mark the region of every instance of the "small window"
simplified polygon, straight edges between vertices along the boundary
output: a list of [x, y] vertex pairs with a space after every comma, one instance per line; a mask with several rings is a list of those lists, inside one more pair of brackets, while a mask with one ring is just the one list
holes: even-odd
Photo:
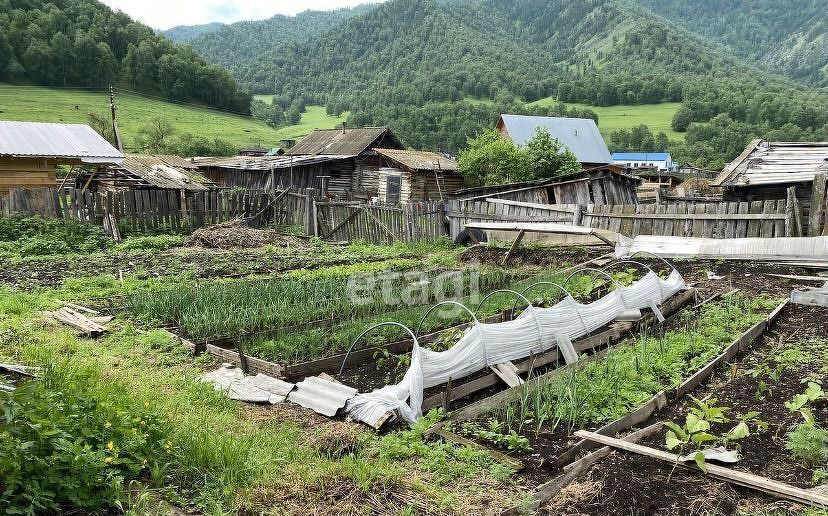
[[397, 175], [388, 175], [386, 179], [386, 202], [390, 204], [397, 204], [400, 202], [401, 176]]

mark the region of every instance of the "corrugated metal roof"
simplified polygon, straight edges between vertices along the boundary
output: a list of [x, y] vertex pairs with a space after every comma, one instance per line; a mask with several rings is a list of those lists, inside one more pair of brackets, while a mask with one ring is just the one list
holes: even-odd
[[7, 121], [0, 121], [0, 156], [19, 156], [76, 159], [86, 163], [120, 163], [125, 156], [103, 138], [88, 125]]
[[307, 136], [289, 150], [287, 154], [298, 155], [359, 155], [365, 151], [380, 140], [390, 139], [396, 146], [403, 148], [388, 127], [371, 127], [369, 128], [335, 129], [327, 130], [316, 130]]
[[346, 402], [357, 394], [357, 389], [338, 383], [333, 382], [317, 377], [308, 377], [296, 384], [296, 389], [288, 395], [287, 400], [326, 416], [331, 417], [335, 416], [338, 411], [345, 406]]
[[773, 142], [754, 140], [748, 146], [743, 153], [727, 166], [710, 185], [727, 187], [778, 184], [787, 184], [799, 182], [812, 182], [816, 174], [820, 172], [828, 173], [828, 142], [803, 143], [781, 142]]
[[152, 186], [163, 189], [182, 189], [192, 191], [205, 191], [216, 185], [196, 172], [193, 164], [183, 158], [176, 156], [127, 155], [123, 161], [117, 168], [124, 170], [144, 180]]
[[612, 158], [595, 122], [590, 119], [533, 116], [502, 114], [500, 121], [505, 127], [512, 141], [518, 145], [525, 145], [534, 135], [537, 128], [542, 127], [546, 128], [552, 137], [556, 139], [568, 148], [578, 159], [582, 163], [608, 164], [612, 162]]
[[429, 171], [440, 170], [454, 172], [459, 170], [458, 164], [454, 161], [444, 157], [439, 154], [431, 152], [410, 150], [384, 149], [374, 148], [375, 152], [412, 170], [419, 171]]
[[294, 156], [290, 155], [270, 156], [239, 156], [227, 158], [194, 158], [193, 163], [200, 168], [213, 167], [240, 170], [266, 171], [284, 169], [354, 158], [357, 155], [349, 155], [322, 155]]

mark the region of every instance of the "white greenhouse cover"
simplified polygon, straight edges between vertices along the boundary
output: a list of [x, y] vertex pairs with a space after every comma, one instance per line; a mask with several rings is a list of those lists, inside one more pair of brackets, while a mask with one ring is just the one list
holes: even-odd
[[648, 272], [644, 277], [628, 286], [619, 288], [600, 299], [588, 304], [582, 304], [569, 296], [550, 308], [527, 307], [516, 320], [491, 324], [478, 324], [469, 328], [457, 344], [448, 350], [437, 352], [415, 345], [412, 354], [411, 365], [400, 383], [384, 387], [369, 393], [359, 394], [347, 402], [346, 410], [353, 419], [371, 424], [390, 411], [394, 411], [412, 424], [422, 416], [423, 390], [428, 388], [465, 377], [490, 366], [544, 352], [558, 345], [568, 363], [575, 359], [571, 341], [589, 334], [614, 320], [625, 310], [632, 309], [650, 308], [662, 319], [658, 306], [673, 295], [687, 287], [679, 272], [674, 269], [667, 279], [663, 280], [653, 271]]

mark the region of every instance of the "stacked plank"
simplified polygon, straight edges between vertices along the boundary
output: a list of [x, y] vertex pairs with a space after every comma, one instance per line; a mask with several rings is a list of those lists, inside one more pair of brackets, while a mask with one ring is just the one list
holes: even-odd
[[[49, 312], [45, 312], [44, 315], [76, 329], [80, 335], [95, 338], [99, 337], [109, 329], [101, 324], [105, 320], [111, 320], [111, 317], [88, 317], [79, 310], [77, 305], [72, 305], [76, 308], [67, 305], [57, 311]], [[96, 312], [86, 309], [88, 314]]]

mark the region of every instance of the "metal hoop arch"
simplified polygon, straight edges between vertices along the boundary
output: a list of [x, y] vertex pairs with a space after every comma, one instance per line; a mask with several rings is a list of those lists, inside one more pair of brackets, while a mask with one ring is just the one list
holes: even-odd
[[621, 259], [623, 260], [618, 260], [611, 263], [603, 267], [604, 270], [612, 268], [619, 264], [628, 263], [634, 264], [642, 267], [646, 269], [650, 272], [656, 272], [652, 268], [641, 262], [636, 261], [628, 259]]
[[363, 331], [353, 342], [349, 348], [344, 358], [339, 371], [340, 376], [343, 373], [346, 362], [357, 343], [368, 333], [377, 328], [385, 326], [395, 326], [403, 329], [412, 337], [414, 346], [419, 346], [418, 341], [415, 334], [406, 326], [400, 323], [394, 322], [382, 322], [372, 326]]
[[642, 250], [636, 252], [629, 256], [630, 259], [640, 254], [645, 254], [655, 258], [659, 260], [668, 266], [671, 270], [675, 271], [677, 269], [673, 265], [664, 258], [654, 253], [647, 251]]
[[451, 300], [447, 300], [436, 304], [429, 308], [429, 309], [423, 316], [419, 322], [414, 332], [415, 335], [418, 335], [423, 324], [428, 316], [437, 308], [444, 305], [454, 305], [460, 307], [470, 314], [475, 323], [479, 325], [479, 321], [474, 313], [466, 306], [456, 301]]
[[[480, 302], [476, 308], [475, 313], [478, 313], [483, 305], [489, 298], [495, 294], [502, 293], [512, 293], [517, 297], [523, 299], [530, 307], [532, 304], [524, 295], [513, 290], [507, 289], [500, 289], [491, 292], [484, 297]], [[517, 299], [514, 301], [517, 302]]]
[[[590, 271], [597, 272], [603, 275], [607, 278], [618, 288], [623, 288], [613, 277], [603, 270], [595, 268], [586, 267], [578, 270], [573, 271], [566, 279], [563, 283], [564, 288], [572, 278], [578, 273], [585, 271]], [[594, 281], [593, 284], [594, 287]]]
[[[551, 285], [556, 287], [570, 298], [572, 297], [571, 293], [562, 286], [557, 283], [549, 281], [541, 281], [532, 284], [528, 286], [522, 291], [519, 293], [523, 296], [531, 289], [539, 285]], [[517, 305], [518, 298], [517, 300], [516, 298], [512, 308], [512, 315], [515, 312]]]

